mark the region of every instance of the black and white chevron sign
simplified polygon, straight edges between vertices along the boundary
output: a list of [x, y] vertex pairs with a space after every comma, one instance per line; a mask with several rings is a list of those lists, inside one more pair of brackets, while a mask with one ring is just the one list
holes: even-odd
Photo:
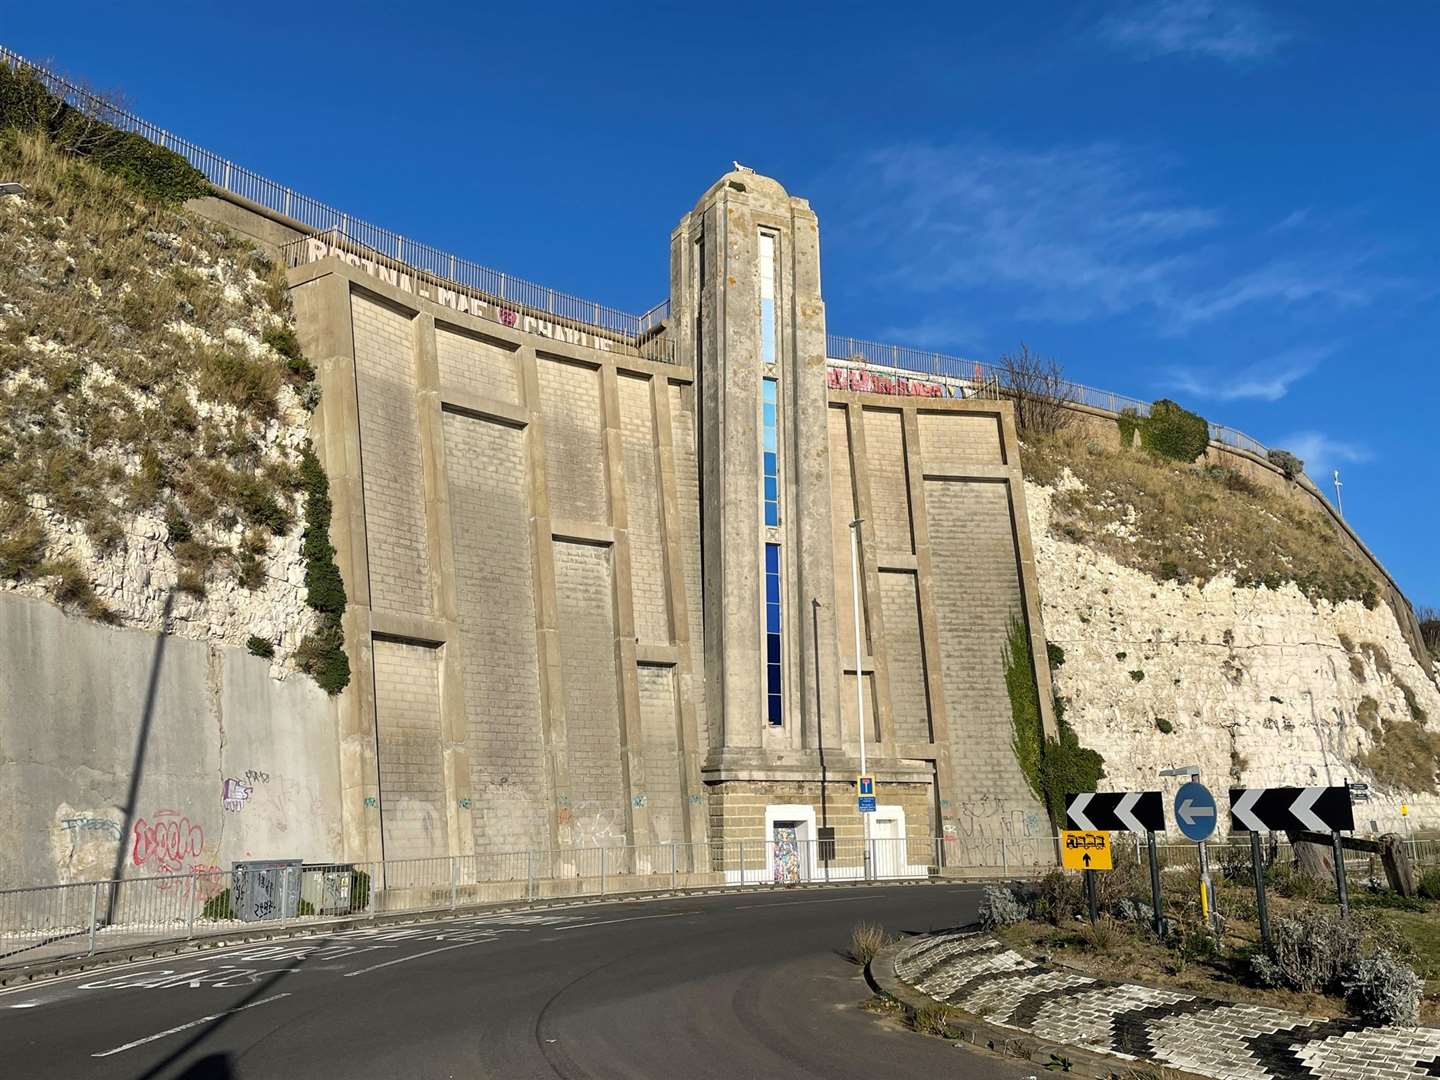
[[1125, 830], [1137, 833], [1165, 831], [1164, 804], [1161, 792], [1095, 793], [1068, 795], [1066, 810], [1071, 829], [1091, 831], [1116, 831]]
[[1231, 831], [1252, 832], [1297, 830], [1320, 832], [1352, 831], [1354, 823], [1350, 790], [1344, 786], [1328, 787], [1230, 788]]

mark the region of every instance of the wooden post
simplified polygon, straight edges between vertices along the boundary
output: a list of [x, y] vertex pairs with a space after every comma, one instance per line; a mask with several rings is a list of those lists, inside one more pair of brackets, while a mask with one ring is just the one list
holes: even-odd
[[1150, 880], [1152, 892], [1152, 916], [1153, 926], [1157, 937], [1164, 938], [1165, 924], [1163, 912], [1163, 901], [1160, 880], [1157, 849], [1154, 830], [1148, 830], [1146, 835], [1150, 872]]
[[1271, 933], [1264, 879], [1265, 868], [1261, 850], [1261, 842], [1258, 833], [1251, 831], [1250, 842], [1257, 903], [1257, 911], [1263, 943], [1268, 947], [1271, 942]]

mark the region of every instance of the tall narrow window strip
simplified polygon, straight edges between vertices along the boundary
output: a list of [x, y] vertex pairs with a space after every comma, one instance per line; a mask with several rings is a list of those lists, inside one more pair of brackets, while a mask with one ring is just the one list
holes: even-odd
[[777, 380], [767, 378], [763, 380], [762, 409], [762, 443], [764, 490], [764, 519], [767, 527], [777, 527], [780, 523], [778, 477], [778, 428]]
[[769, 726], [780, 726], [783, 722], [783, 697], [782, 684], [783, 654], [782, 648], [780, 548], [779, 544], [765, 544], [765, 625], [766, 655], [766, 713]]
[[776, 260], [775, 255], [776, 237], [773, 233], [761, 232], [759, 236], [759, 251], [761, 358], [765, 364], [777, 363], [776, 288]]

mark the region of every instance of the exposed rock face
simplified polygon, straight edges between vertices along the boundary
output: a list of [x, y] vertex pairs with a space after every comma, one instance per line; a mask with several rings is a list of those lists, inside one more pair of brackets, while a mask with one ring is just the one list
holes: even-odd
[[[1081, 543], [1052, 535], [1049, 526], [1053, 488], [1027, 482], [1026, 501], [1035, 548], [1046, 636], [1065, 651], [1055, 675], [1057, 693], [1068, 700], [1067, 717], [1084, 743], [1105, 755], [1108, 790], [1155, 790], [1158, 769], [1198, 763], [1204, 781], [1217, 793], [1232, 785], [1321, 785], [1369, 781], [1373, 797], [1356, 805], [1357, 829], [1401, 832], [1440, 825], [1432, 759], [1416, 767], [1414, 744], [1392, 740], [1391, 732], [1411, 732], [1425, 748], [1435, 743], [1425, 722], [1440, 724], [1440, 691], [1416, 661], [1389, 607], [1309, 600], [1295, 586], [1240, 588], [1226, 575], [1202, 585], [1161, 582]], [[1404, 790], [1393, 774], [1408, 771], [1411, 790]], [[1077, 483], [1066, 471], [1057, 484]]]

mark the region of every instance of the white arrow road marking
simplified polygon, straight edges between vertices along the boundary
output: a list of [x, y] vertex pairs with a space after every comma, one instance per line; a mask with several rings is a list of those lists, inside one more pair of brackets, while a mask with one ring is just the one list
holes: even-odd
[[1253, 809], [1255, 805], [1263, 794], [1266, 789], [1246, 789], [1239, 800], [1232, 805], [1232, 814], [1251, 831], [1258, 832], [1268, 831], [1266, 824]]
[[1095, 831], [1095, 826], [1084, 814], [1085, 809], [1094, 797], [1094, 793], [1084, 793], [1076, 796], [1067, 813], [1081, 830]]
[[205, 1016], [193, 1021], [120, 1046], [106, 1051], [93, 1053], [92, 1057], [101, 1058], [122, 1052], [216, 1020], [222, 1017], [272, 1002], [290, 996], [288, 992], [270, 997], [218, 1013]]
[[1177, 809], [1177, 815], [1188, 825], [1194, 826], [1196, 817], [1215, 817], [1215, 810], [1214, 806], [1195, 806], [1191, 799], [1186, 798]]
[[1142, 797], [1140, 793], [1132, 792], [1126, 794], [1120, 801], [1115, 811], [1116, 817], [1131, 831], [1137, 833], [1143, 833], [1147, 831], [1143, 825], [1133, 813], [1134, 808]]
[[1326, 788], [1305, 788], [1290, 806], [1290, 811], [1293, 816], [1311, 830], [1319, 832], [1331, 832], [1331, 825], [1312, 810], [1314, 802], [1323, 794]]

